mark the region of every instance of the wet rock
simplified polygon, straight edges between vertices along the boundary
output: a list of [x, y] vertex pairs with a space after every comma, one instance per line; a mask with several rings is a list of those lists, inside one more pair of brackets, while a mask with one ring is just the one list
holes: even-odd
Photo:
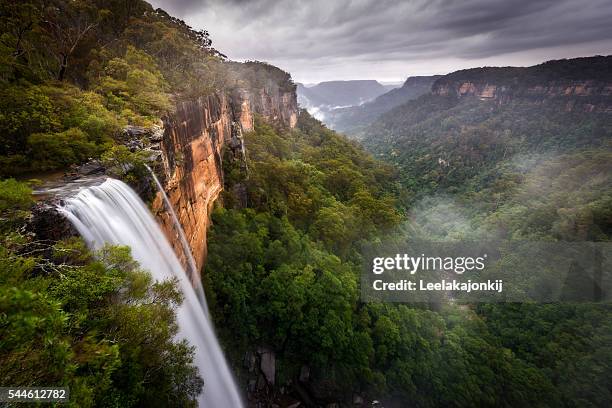
[[27, 229], [35, 234], [37, 240], [42, 240], [57, 241], [74, 236], [79, 234], [70, 223], [57, 209], [54, 204], [46, 203], [39, 203], [34, 208], [28, 224]]
[[248, 381], [247, 388], [250, 393], [252, 393], [256, 391], [257, 389], [257, 381], [256, 379], [252, 379]]
[[151, 130], [147, 128], [139, 126], [138, 126], [129, 125], [124, 128], [124, 136], [127, 136], [128, 139], [139, 138], [151, 134]]
[[263, 376], [265, 375], [259, 375], [259, 377], [257, 379], [257, 383], [256, 387], [259, 391], [264, 389], [266, 386], [266, 378]]
[[128, 140], [125, 144], [131, 152], [135, 152], [139, 150], [143, 149], [144, 145], [142, 141], [137, 139], [132, 139], [134, 140]]
[[243, 363], [244, 367], [248, 369], [248, 372], [252, 373], [255, 369], [256, 361], [256, 357], [254, 352], [248, 351], [245, 355], [243, 361]]
[[80, 176], [87, 176], [101, 174], [105, 173], [105, 168], [99, 160], [93, 159], [84, 164], [80, 166], [76, 169], [76, 173]]
[[260, 356], [260, 368], [265, 377], [265, 378], [270, 385], [274, 385], [275, 381], [275, 352], [265, 348], [261, 348], [257, 351]]
[[148, 145], [150, 139], [157, 127], [155, 128], [148, 128], [137, 126], [128, 125], [123, 129], [122, 136], [122, 142], [131, 152], [135, 152], [143, 148]]

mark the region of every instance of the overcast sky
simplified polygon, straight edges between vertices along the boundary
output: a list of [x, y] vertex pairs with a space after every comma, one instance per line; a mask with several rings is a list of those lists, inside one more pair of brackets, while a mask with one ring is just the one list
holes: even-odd
[[308, 1], [272, 0], [148, 0], [153, 4], [184, 20], [193, 27], [206, 29], [210, 32], [214, 47], [234, 60], [254, 59], [269, 62], [291, 73], [295, 81], [308, 83], [341, 79], [375, 79], [385, 81], [402, 81], [408, 76], [449, 73], [458, 69], [482, 66], [532, 65], [551, 59], [612, 54], [612, 0], [419, 0], [411, 1], [389, 0], [312, 0]]

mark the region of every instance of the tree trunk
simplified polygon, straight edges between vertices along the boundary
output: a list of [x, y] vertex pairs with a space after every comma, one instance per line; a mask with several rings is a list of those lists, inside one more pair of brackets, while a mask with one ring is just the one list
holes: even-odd
[[59, 81], [63, 81], [65, 76], [66, 68], [67, 70], [67, 66], [68, 54], [67, 56], [66, 54], [62, 56], [62, 61], [60, 67], [60, 69], [58, 75], [58, 79]]

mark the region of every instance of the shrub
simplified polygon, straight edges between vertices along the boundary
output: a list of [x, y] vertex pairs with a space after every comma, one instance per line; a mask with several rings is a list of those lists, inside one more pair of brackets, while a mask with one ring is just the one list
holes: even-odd
[[88, 140], [86, 134], [81, 130], [77, 128], [72, 128], [63, 132], [54, 134], [42, 133], [36, 133], [31, 135], [28, 139], [28, 143], [31, 153], [32, 168], [38, 170], [50, 170], [64, 168], [69, 165], [85, 161], [89, 158], [98, 155], [101, 151], [101, 147]]
[[[13, 217], [18, 212], [26, 210], [33, 204], [32, 191], [30, 187], [25, 183], [16, 181], [15, 179], [8, 179], [4, 180], [0, 180], [0, 214], [8, 212], [12, 213]], [[12, 218], [10, 215], [8, 219]]]

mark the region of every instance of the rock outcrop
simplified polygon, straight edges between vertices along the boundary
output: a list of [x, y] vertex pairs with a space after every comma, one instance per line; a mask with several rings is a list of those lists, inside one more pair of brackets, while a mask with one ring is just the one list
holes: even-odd
[[[223, 189], [223, 149], [232, 149], [233, 157], [244, 157], [245, 153], [242, 133], [253, 129], [255, 113], [261, 115], [266, 119], [287, 127], [294, 127], [297, 122], [297, 103], [295, 93], [289, 92], [273, 93], [266, 89], [262, 89], [258, 92], [237, 89], [229, 95], [221, 94], [214, 94], [192, 101], [179, 103], [174, 113], [164, 118], [163, 135], [160, 145], [161, 162], [156, 170], [188, 240], [197, 267], [200, 271], [206, 258], [207, 229], [210, 223], [210, 214], [214, 203]], [[184, 263], [185, 257], [170, 214], [165, 209], [161, 194], [158, 193], [153, 202], [152, 209], [157, 216], [168, 238]]]

